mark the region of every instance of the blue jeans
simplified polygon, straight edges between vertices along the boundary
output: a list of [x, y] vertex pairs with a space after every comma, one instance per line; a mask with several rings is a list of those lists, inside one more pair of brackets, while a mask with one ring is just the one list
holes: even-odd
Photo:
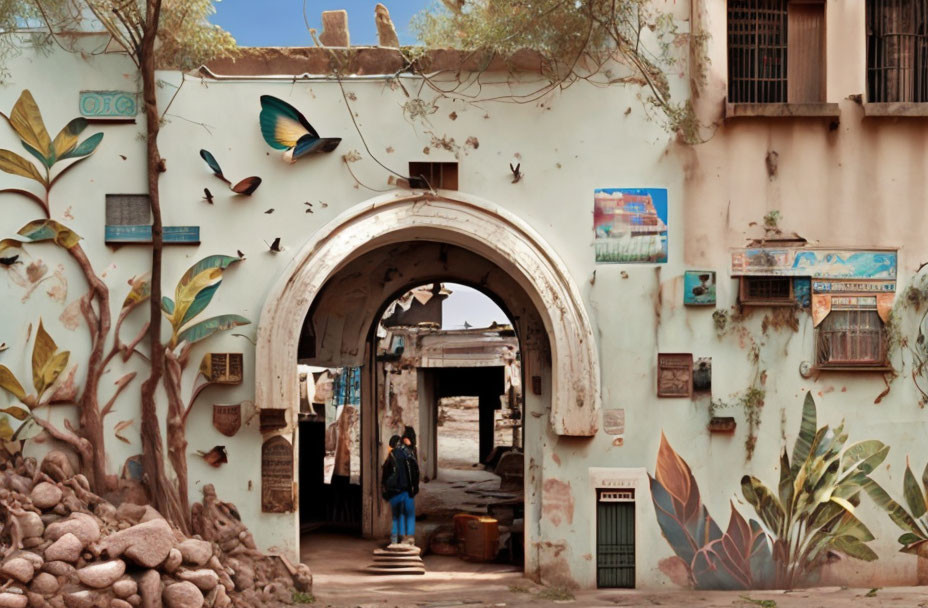
[[395, 543], [403, 536], [414, 536], [415, 532], [415, 508], [414, 499], [405, 491], [389, 499], [392, 513], [392, 520], [391, 541]]

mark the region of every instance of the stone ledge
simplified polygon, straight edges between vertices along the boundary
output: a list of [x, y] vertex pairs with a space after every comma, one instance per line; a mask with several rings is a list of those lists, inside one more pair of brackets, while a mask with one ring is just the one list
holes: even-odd
[[889, 102], [887, 103], [862, 103], [863, 111], [865, 117], [897, 117], [920, 118], [928, 118], [928, 103], [904, 102]]
[[[321, 47], [243, 47], [234, 57], [215, 60], [206, 64], [207, 69], [218, 76], [301, 75], [305, 74], [320, 75], [334, 74], [339, 64], [348, 67], [340, 71], [344, 75], [370, 75], [395, 74], [408, 66], [400, 50], [394, 48], [376, 47], [325, 48]], [[540, 72], [543, 66], [541, 55], [529, 49], [520, 50], [507, 57], [480, 51], [463, 51], [451, 49], [434, 49], [423, 52], [415, 61], [416, 70], [424, 73], [444, 71]]]
[[733, 103], [726, 101], [725, 108], [725, 119], [758, 117], [773, 118], [840, 118], [839, 104], [835, 103]]

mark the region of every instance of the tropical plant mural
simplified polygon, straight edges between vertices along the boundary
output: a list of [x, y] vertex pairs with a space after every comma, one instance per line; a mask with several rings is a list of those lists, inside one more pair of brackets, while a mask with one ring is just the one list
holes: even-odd
[[[784, 450], [780, 459], [780, 473], [777, 485], [772, 489], [755, 477], [746, 475], [741, 480], [743, 497], [754, 509], [757, 519], [745, 519], [732, 504], [728, 527], [723, 533], [701, 502], [698, 486], [687, 464], [662, 436], [654, 477], [649, 479], [659, 527], [677, 556], [685, 565], [691, 584], [704, 589], [793, 588], [815, 582], [829, 553], [834, 551], [859, 560], [872, 561], [878, 557], [867, 544], [875, 537], [856, 515], [862, 492], [866, 493], [897, 522], [906, 521], [904, 513], [868, 475], [887, 457], [889, 447], [876, 440], [866, 440], [845, 447], [848, 437], [841, 425], [834, 429], [817, 426], [816, 406], [812, 394], [806, 394], [801, 423], [791, 456]], [[921, 514], [926, 512], [925, 494], [921, 493]], [[905, 539], [916, 542], [915, 531], [908, 530], [913, 536]]]
[[[26, 158], [7, 149], [0, 149], [0, 170], [36, 181], [44, 188], [44, 195], [40, 196], [28, 190], [9, 188], [0, 191], [20, 194], [33, 200], [43, 207], [47, 215], [49, 211], [49, 193], [56, 182], [70, 169], [93, 154], [103, 138], [103, 133], [96, 133], [79, 143], [80, 136], [89, 124], [83, 116], [73, 119], [66, 124], [52, 141], [49, 135], [39, 109], [29, 90], [24, 90], [15, 104], [9, 116], [0, 113], [20, 138], [23, 148], [40, 162], [38, 167]], [[51, 170], [56, 164], [69, 160], [75, 161], [59, 169], [53, 177]]]
[[163, 352], [165, 369], [164, 384], [168, 398], [167, 434], [168, 455], [177, 478], [177, 488], [183, 513], [187, 515], [190, 511], [187, 491], [186, 422], [193, 405], [193, 398], [186, 402], [182, 395], [182, 380], [192, 346], [219, 332], [250, 323], [248, 319], [236, 314], [225, 314], [197, 321], [198, 317], [206, 309], [221, 284], [223, 272], [231, 266], [240, 262], [243, 258], [221, 255], [211, 255], [197, 262], [186, 271], [177, 284], [174, 299], [164, 296], [161, 303], [162, 311], [172, 327], [172, 335]]

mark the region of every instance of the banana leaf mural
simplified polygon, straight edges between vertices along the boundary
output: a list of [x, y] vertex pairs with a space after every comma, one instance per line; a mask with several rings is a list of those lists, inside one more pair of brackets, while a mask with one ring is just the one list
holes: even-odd
[[890, 518], [904, 533], [897, 540], [902, 546], [901, 551], [922, 556], [928, 548], [928, 493], [928, 464], [924, 469], [920, 484], [912, 470], [907, 457], [906, 469], [903, 478], [903, 495], [906, 507], [899, 504], [878, 486], [868, 488], [868, 492], [873, 500], [886, 511]]
[[[864, 561], [873, 561], [878, 557], [867, 544], [874, 536], [855, 514], [862, 493], [866, 493], [882, 508], [889, 510], [895, 521], [915, 525], [913, 519], [894, 503], [869, 475], [887, 456], [889, 447], [876, 440], [862, 441], [845, 447], [848, 437], [841, 425], [834, 429], [817, 426], [816, 406], [811, 394], [806, 394], [800, 428], [790, 457], [785, 449], [781, 455], [779, 481], [774, 491], [754, 476], [745, 475], [741, 481], [743, 497], [754, 509], [759, 521], [744, 518], [732, 504], [728, 527], [723, 534], [701, 502], [698, 486], [687, 464], [662, 436], [654, 477], [650, 479], [652, 498], [662, 532], [676, 554], [685, 563], [692, 585], [702, 589], [794, 588], [815, 582], [829, 553], [836, 552]], [[923, 535], [916, 540], [914, 528], [906, 527], [911, 543], [928, 540], [927, 528], [922, 528]], [[919, 494], [922, 517], [928, 510], [925, 493], [919, 489]], [[915, 495], [909, 481], [907, 494]]]
[[[89, 124], [84, 117], [75, 118], [66, 124], [52, 141], [49, 135], [39, 109], [29, 90], [23, 90], [9, 116], [0, 113], [20, 138], [23, 149], [40, 162], [38, 166], [26, 158], [10, 150], [0, 149], [0, 171], [30, 179], [39, 183], [45, 189], [44, 197], [27, 190], [16, 188], [5, 188], [0, 191], [25, 195], [41, 205], [48, 215], [49, 210], [48, 195], [54, 184], [69, 170], [93, 154], [103, 138], [103, 133], [96, 133], [80, 142], [80, 136]], [[53, 177], [52, 170], [55, 165], [69, 160], [75, 161], [61, 168]]]
[[31, 361], [34, 392], [29, 394], [20, 381], [9, 368], [0, 364], [0, 387], [18, 401], [0, 410], [0, 441], [11, 443], [20, 442], [37, 437], [44, 429], [43, 421], [35, 418], [33, 414], [34, 410], [60, 400], [68, 400], [72, 397], [63, 395], [64, 388], [58, 381], [69, 364], [70, 352], [59, 350], [57, 345], [45, 329], [40, 318], [34, 344]]
[[242, 261], [239, 257], [220, 255], [213, 255], [202, 259], [187, 270], [176, 286], [174, 299], [164, 296], [162, 300], [162, 310], [172, 326], [173, 332], [170, 344], [172, 349], [182, 342], [192, 345], [218, 332], [242, 325], [249, 324], [249, 320], [239, 315], [232, 314], [222, 315], [194, 323], [195, 318], [207, 307], [221, 283], [223, 271], [231, 265]]

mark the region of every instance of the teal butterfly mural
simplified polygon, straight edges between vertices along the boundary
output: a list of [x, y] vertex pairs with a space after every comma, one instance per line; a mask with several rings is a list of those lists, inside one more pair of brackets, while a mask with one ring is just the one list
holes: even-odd
[[[214, 156], [208, 150], [200, 149], [200, 155], [210, 168], [216, 177], [227, 183], [232, 191], [238, 194], [249, 196], [259, 187], [262, 181], [260, 177], [254, 176], [246, 178], [233, 185], [231, 181], [225, 177], [220, 166]], [[212, 194], [206, 189], [204, 189], [208, 202], [212, 203]]]
[[259, 120], [263, 137], [272, 148], [284, 151], [283, 158], [291, 164], [301, 157], [318, 152], [332, 152], [338, 145], [342, 138], [322, 138], [301, 113], [291, 105], [278, 98], [268, 95], [264, 95], [259, 99], [262, 107]]

